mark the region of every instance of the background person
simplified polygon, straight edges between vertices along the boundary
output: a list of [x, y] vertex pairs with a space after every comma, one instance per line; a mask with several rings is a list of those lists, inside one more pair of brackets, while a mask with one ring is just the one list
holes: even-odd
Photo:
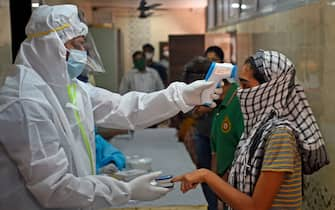
[[[233, 161], [236, 148], [238, 144], [244, 128], [243, 122], [243, 118], [238, 97], [237, 96], [237, 91], [238, 85], [235, 83], [231, 83], [225, 79], [224, 82], [223, 93], [218, 101], [217, 100], [218, 105], [213, 111], [213, 120], [212, 122], [210, 140], [212, 156], [211, 159], [211, 170], [213, 171], [221, 177], [226, 181], [228, 181], [229, 170], [231, 166]], [[217, 204], [221, 206], [221, 203]]]
[[[211, 142], [210, 136], [213, 117], [213, 109], [205, 106], [200, 106], [195, 107], [192, 112], [192, 114], [195, 119], [195, 126], [193, 138], [196, 150], [197, 162], [197, 168], [204, 168], [211, 169], [212, 157], [211, 145], [210, 140]], [[224, 54], [221, 48], [215, 46], [211, 46], [205, 50], [205, 56], [208, 60], [208, 68], [206, 64], [198, 68], [204, 69], [203, 71], [209, 69], [210, 62], [219, 62], [217, 63], [223, 62], [224, 58]], [[203, 183], [202, 186], [205, 196], [209, 205], [208, 210], [217, 210], [217, 197], [213, 191], [208, 187], [206, 183]], [[204, 78], [206, 74], [202, 77]]]
[[[179, 133], [181, 136], [183, 133], [183, 140], [197, 168], [211, 168], [211, 152], [209, 135], [211, 123], [207, 121], [208, 115], [212, 110], [211, 108], [203, 106], [199, 106], [194, 108], [191, 112], [183, 116], [183, 121], [182, 121]], [[200, 78], [204, 78], [210, 66], [211, 62], [208, 58], [200, 56], [194, 58], [184, 66], [184, 81], [189, 83], [196, 80]], [[217, 200], [216, 196], [208, 186], [205, 182], [202, 187], [205, 197], [208, 203], [208, 209], [213, 210], [217, 209]]]
[[121, 81], [119, 91], [122, 95], [128, 92], [133, 91], [143, 92], [148, 93], [156, 91], [161, 90], [165, 87], [164, 86], [156, 70], [146, 66], [145, 59], [143, 52], [139, 51], [135, 51], [132, 56], [134, 67], [129, 71], [125, 74]]
[[165, 67], [167, 71], [167, 75], [169, 75], [169, 58], [170, 54], [169, 49], [169, 45], [167, 44], [163, 46], [162, 49], [162, 53], [161, 58], [159, 62], [161, 65]]
[[143, 53], [144, 53], [146, 61], [146, 65], [151, 68], [155, 69], [159, 75], [166, 88], [168, 84], [168, 79], [167, 70], [164, 66], [157, 62], [153, 60], [155, 49], [152, 44], [147, 43], [142, 46]]

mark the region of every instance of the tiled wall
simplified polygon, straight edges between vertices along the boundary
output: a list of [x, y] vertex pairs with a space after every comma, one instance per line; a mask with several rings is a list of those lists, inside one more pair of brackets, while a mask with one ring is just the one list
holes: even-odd
[[322, 1], [298, 8], [261, 17], [218, 29], [212, 33], [237, 30], [237, 42], [238, 64], [241, 65], [247, 56], [252, 54], [257, 49], [271, 49], [280, 51], [287, 55], [295, 64], [297, 68], [297, 77], [304, 87], [308, 98], [326, 141], [331, 160], [331, 164], [315, 174], [311, 176], [305, 177], [304, 202], [304, 209], [313, 210], [326, 210], [335, 209], [335, 159], [334, 155], [335, 149], [335, 95], [334, 91], [335, 87], [335, 1], [327, 0], [320, 0]]
[[159, 55], [159, 42], [168, 41], [168, 37], [171, 33], [172, 35], [181, 34], [200, 34], [205, 32], [205, 9], [192, 9], [194, 10], [185, 9], [175, 10], [171, 9], [166, 12], [154, 14], [153, 16], [145, 19], [141, 19], [131, 16], [115, 16], [114, 19], [113, 26], [120, 29], [123, 37], [124, 61], [124, 71], [131, 69], [132, 65], [131, 54], [137, 50], [141, 50], [142, 45], [148, 42], [154, 45], [155, 49], [155, 60], [158, 60]]

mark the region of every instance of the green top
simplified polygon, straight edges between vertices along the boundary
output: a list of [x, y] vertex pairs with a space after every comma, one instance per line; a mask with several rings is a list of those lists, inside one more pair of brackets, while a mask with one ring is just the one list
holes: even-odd
[[211, 132], [211, 148], [213, 153], [216, 153], [217, 165], [217, 173], [222, 176], [230, 167], [233, 160], [236, 147], [237, 146], [244, 129], [243, 118], [238, 97], [236, 96], [237, 84], [233, 83], [232, 84], [222, 102], [218, 107], [214, 109], [213, 114], [213, 118]]

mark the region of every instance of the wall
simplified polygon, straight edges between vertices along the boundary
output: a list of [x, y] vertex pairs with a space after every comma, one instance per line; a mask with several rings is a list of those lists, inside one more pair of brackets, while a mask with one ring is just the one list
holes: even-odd
[[[119, 60], [118, 51], [118, 31], [113, 28], [108, 28], [90, 27], [89, 29], [92, 35], [95, 40], [96, 47], [99, 52], [105, 71], [104, 73], [99, 73], [95, 74], [95, 79], [96, 85], [105, 89], [115, 92], [117, 92], [119, 88], [119, 80], [118, 82], [119, 74], [119, 65], [118, 58]], [[104, 41], [109, 39], [109, 42]]]
[[0, 68], [4, 65], [12, 63], [11, 62], [11, 35], [10, 30], [11, 32], [10, 25], [10, 21], [9, 4], [9, 0], [0, 0], [0, 18], [1, 22], [0, 33]]
[[155, 60], [158, 60], [159, 56], [159, 42], [164, 41], [168, 41], [168, 35], [171, 34], [175, 35], [178, 34], [199, 34], [205, 32], [205, 13], [204, 9], [178, 9], [172, 10], [157, 12], [151, 17], [144, 19], [140, 19], [135, 16], [131, 16], [135, 12], [128, 12], [129, 16], [113, 16], [113, 25], [121, 30], [124, 41], [123, 40], [124, 54], [124, 70], [128, 71], [132, 66], [131, 54], [137, 50], [141, 50], [142, 45], [146, 43], [150, 43], [154, 45], [155, 49]]
[[0, 30], [0, 88], [4, 80], [8, 69], [8, 65], [12, 63], [11, 50], [11, 36], [10, 19], [9, 4], [9, 0], [0, 0], [0, 21], [1, 25]]
[[154, 11], [153, 15], [147, 18], [142, 19], [138, 18], [139, 12], [135, 9], [117, 8], [99, 7], [94, 11], [91, 10], [92, 5], [86, 2], [86, 3], [77, 4], [85, 13], [88, 23], [95, 26], [102, 26], [108, 24], [108, 27], [112, 26], [113, 28], [120, 29], [120, 39], [121, 43], [119, 43], [122, 50], [120, 51], [122, 59], [119, 72], [124, 72], [129, 70], [133, 67], [132, 60], [132, 54], [138, 50], [142, 50], [142, 45], [146, 43], [151, 43], [155, 48], [155, 55], [154, 60], [159, 60], [159, 42], [168, 42], [168, 35], [187, 34], [201, 34], [205, 33], [206, 24], [205, 21], [205, 8], [187, 9], [169, 9], [161, 11]]
[[69, 0], [45, 0], [46, 3], [51, 4], [69, 3], [71, 2], [76, 4], [84, 11], [88, 24], [97, 27], [101, 27], [105, 24], [116, 29], [120, 29], [120, 36], [121, 57], [122, 59], [120, 72], [124, 72], [129, 70], [133, 67], [131, 55], [137, 50], [142, 50], [142, 45], [146, 43], [151, 43], [155, 48], [155, 55], [154, 59], [158, 61], [159, 55], [159, 42], [168, 42], [168, 35], [187, 34], [201, 34], [205, 33], [206, 24], [205, 13], [205, 9], [201, 8], [187, 9], [183, 8], [177, 9], [155, 10], [153, 15], [144, 19], [138, 19], [139, 12], [134, 8], [121, 7], [117, 8], [112, 8], [107, 4], [99, 3], [95, 4], [89, 1]]
[[230, 31], [237, 30], [237, 54], [238, 64], [241, 65], [247, 56], [252, 54], [257, 49], [271, 49], [280, 51], [287, 55], [295, 64], [297, 68], [297, 76], [299, 80], [303, 85], [326, 142], [331, 161], [330, 165], [311, 176], [305, 177], [304, 200], [304, 209], [314, 210], [315, 209], [326, 210], [335, 209], [335, 179], [332, 177], [335, 172], [335, 159], [334, 155], [335, 149], [335, 142], [333, 138], [335, 135], [335, 111], [334, 107], [335, 101], [335, 95], [332, 91], [335, 83], [334, 57], [335, 47], [335, 6], [332, 6], [332, 1], [323, 0], [298, 8], [242, 22], [238, 24], [221, 28], [211, 31], [211, 33]]

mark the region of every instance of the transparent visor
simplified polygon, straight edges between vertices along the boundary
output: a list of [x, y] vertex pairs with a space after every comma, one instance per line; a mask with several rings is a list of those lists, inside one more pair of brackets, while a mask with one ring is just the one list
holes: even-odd
[[90, 72], [105, 72], [105, 70], [99, 53], [97, 49], [93, 38], [89, 31], [85, 39], [85, 48], [87, 51], [87, 64], [85, 68], [85, 71]]
[[[105, 70], [99, 53], [95, 44], [95, 42], [93, 36], [88, 32], [85, 38], [85, 41], [84, 46], [87, 52], [87, 64], [83, 72], [84, 74], [88, 74], [90, 72], [98, 72], [102, 73], [106, 71]], [[85, 23], [87, 26], [87, 22], [84, 14], [82, 10], [79, 10], [78, 12], [78, 16], [81, 22]]]

